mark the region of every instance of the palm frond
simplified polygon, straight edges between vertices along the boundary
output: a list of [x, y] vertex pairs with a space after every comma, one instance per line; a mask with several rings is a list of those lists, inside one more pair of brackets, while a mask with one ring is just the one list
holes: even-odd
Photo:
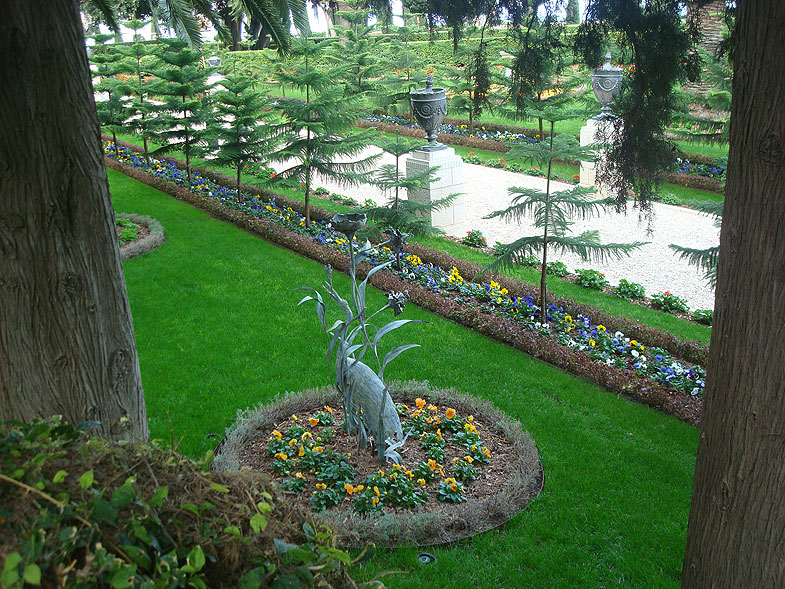
[[186, 0], [156, 0], [157, 6], [160, 12], [161, 18], [174, 31], [178, 38], [193, 48], [201, 47], [202, 41], [199, 24], [194, 15], [191, 7]]

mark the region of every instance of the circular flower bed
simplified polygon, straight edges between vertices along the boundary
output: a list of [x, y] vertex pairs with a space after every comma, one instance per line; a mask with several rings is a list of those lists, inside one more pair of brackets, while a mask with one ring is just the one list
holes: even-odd
[[146, 216], [132, 214], [118, 213], [117, 218], [117, 228], [120, 241], [120, 257], [122, 261], [132, 258], [155, 249], [165, 242], [165, 237], [163, 228], [156, 220]]
[[498, 527], [520, 511], [542, 490], [544, 477], [536, 445], [520, 425], [487, 402], [449, 390], [433, 389], [425, 383], [392, 383], [390, 389], [408, 439], [397, 451], [401, 454], [401, 464], [381, 463], [368, 448], [357, 448], [356, 438], [345, 433], [340, 398], [332, 388], [287, 395], [277, 402], [241, 413], [217, 449], [213, 468], [221, 470], [250, 469], [270, 473], [291, 499], [315, 510], [315, 518], [333, 527], [347, 544], [374, 542], [388, 544], [411, 542], [421, 545], [438, 544], [459, 540]]

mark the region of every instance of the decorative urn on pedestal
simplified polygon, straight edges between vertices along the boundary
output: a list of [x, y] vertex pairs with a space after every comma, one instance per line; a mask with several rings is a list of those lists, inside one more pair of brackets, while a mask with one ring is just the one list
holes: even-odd
[[620, 92], [623, 73], [623, 69], [610, 65], [611, 55], [609, 50], [605, 57], [605, 63], [602, 67], [594, 69], [592, 75], [592, 86], [594, 93], [601, 105], [601, 112], [600, 117], [605, 117], [611, 115], [611, 110], [610, 105]]
[[442, 150], [447, 147], [436, 141], [436, 131], [442, 123], [447, 113], [445, 88], [432, 88], [433, 80], [430, 73], [426, 80], [425, 89], [410, 90], [410, 99], [414, 116], [417, 122], [425, 131], [429, 144], [420, 149], [428, 151]]

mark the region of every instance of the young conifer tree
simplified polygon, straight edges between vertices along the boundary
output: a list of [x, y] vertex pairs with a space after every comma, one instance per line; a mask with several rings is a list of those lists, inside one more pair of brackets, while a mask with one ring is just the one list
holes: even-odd
[[[412, 120], [409, 94], [411, 90], [422, 86], [426, 77], [423, 71], [423, 60], [410, 48], [410, 42], [414, 36], [420, 29], [415, 26], [403, 26], [394, 28], [396, 37], [389, 42], [390, 48], [389, 57], [385, 59], [384, 66], [386, 70], [376, 87], [374, 102], [389, 114], [395, 115], [403, 112], [408, 120]], [[405, 15], [403, 19], [411, 20], [412, 15]]]
[[128, 83], [116, 76], [127, 72], [123, 62], [123, 57], [115, 45], [100, 45], [90, 61], [97, 66], [95, 72], [101, 80], [94, 87], [95, 91], [103, 94], [102, 99], [96, 100], [96, 108], [100, 124], [110, 130], [112, 134], [115, 153], [117, 153], [117, 132], [122, 132], [129, 117], [124, 96], [128, 90]]
[[645, 244], [644, 242], [601, 244], [598, 230], [586, 231], [577, 236], [570, 235], [571, 218], [585, 219], [615, 207], [615, 198], [596, 199], [593, 188], [577, 186], [566, 190], [551, 192], [551, 174], [552, 164], [555, 159], [588, 161], [594, 157], [594, 149], [579, 146], [574, 137], [566, 134], [553, 135], [555, 122], [576, 117], [573, 113], [546, 108], [540, 111], [534, 110], [526, 111], [528, 116], [540, 118], [550, 123], [550, 134], [549, 139], [531, 144], [517, 144], [507, 153], [510, 159], [522, 158], [538, 163], [541, 169], [546, 169], [546, 191], [530, 188], [513, 187], [509, 190], [513, 197], [511, 206], [503, 210], [495, 211], [486, 217], [507, 220], [517, 220], [530, 215], [534, 218], [534, 225], [541, 230], [542, 234], [523, 237], [511, 243], [502, 245], [498, 257], [484, 269], [489, 270], [510, 268], [528, 256], [539, 253], [542, 260], [540, 290], [540, 320], [544, 325], [547, 321], [547, 288], [546, 275], [549, 249], [576, 254], [584, 260], [619, 259]]
[[335, 14], [343, 20], [348, 22], [350, 26], [346, 27], [338, 25], [334, 26], [342, 42], [330, 45], [329, 56], [336, 65], [343, 66], [343, 75], [339, 80], [346, 83], [346, 95], [363, 95], [374, 91], [377, 85], [374, 81], [382, 71], [384, 66], [379, 58], [380, 38], [371, 34], [375, 27], [367, 25], [369, 11], [363, 10], [355, 11], [340, 11]]
[[[151, 134], [154, 130], [154, 120], [152, 116], [155, 106], [149, 99], [149, 89], [151, 85], [151, 75], [153, 60], [156, 54], [156, 47], [142, 42], [137, 42], [130, 45], [117, 45], [117, 52], [124, 57], [124, 70], [132, 76], [132, 80], [127, 83], [127, 89], [130, 95], [130, 99], [127, 104], [128, 122], [129, 127], [142, 137], [145, 160], [150, 164], [150, 159], [148, 142]], [[132, 20], [123, 24], [134, 31], [134, 38], [138, 37], [136, 32], [147, 25], [149, 21]]]
[[276, 174], [274, 182], [301, 183], [305, 189], [305, 225], [310, 227], [310, 193], [316, 174], [344, 185], [356, 185], [365, 180], [361, 174], [372, 166], [379, 156], [373, 155], [349, 161], [344, 159], [357, 157], [371, 141], [375, 131], [369, 129], [358, 133], [352, 132], [361, 103], [357, 96], [345, 97], [344, 86], [332, 84], [336, 76], [334, 70], [326, 71], [314, 67], [313, 62], [323, 49], [311, 41], [300, 39], [292, 44], [292, 53], [300, 57], [301, 61], [296, 70], [279, 77], [294, 87], [305, 91], [307, 100], [281, 99], [278, 105], [285, 123], [276, 126], [274, 133], [281, 139], [281, 147], [266, 158], [270, 162], [280, 162], [290, 166]]
[[182, 151], [185, 157], [188, 180], [192, 184], [191, 158], [204, 153], [204, 145], [205, 125], [210, 111], [207, 90], [207, 71], [201, 67], [201, 53], [188, 48], [184, 42], [172, 39], [165, 39], [166, 48], [159, 54], [163, 66], [153, 73], [159, 78], [151, 89], [151, 93], [165, 97], [165, 102], [158, 110], [156, 121], [157, 134], [166, 144], [153, 153], [162, 153], [178, 149]]
[[396, 256], [395, 268], [401, 270], [401, 250], [405, 241], [410, 235], [429, 236], [443, 234], [443, 231], [432, 226], [430, 222], [430, 213], [450, 204], [456, 195], [452, 195], [426, 204], [413, 199], [405, 198], [401, 190], [412, 191], [437, 180], [438, 168], [429, 168], [419, 173], [411, 174], [401, 173], [400, 158], [418, 148], [421, 144], [410, 141], [397, 135], [391, 137], [380, 135], [375, 141], [375, 145], [395, 158], [395, 164], [384, 164], [371, 176], [369, 181], [380, 188], [390, 196], [386, 205], [366, 208], [360, 211], [376, 223], [376, 228], [391, 232], [390, 243]]
[[218, 84], [222, 88], [213, 94], [214, 120], [210, 126], [209, 142], [219, 145], [213, 161], [221, 165], [233, 168], [236, 172], [236, 186], [238, 201], [244, 202], [241, 189], [241, 174], [244, 167], [249, 163], [261, 161], [269, 148], [271, 139], [269, 127], [260, 122], [263, 107], [267, 102], [261, 92], [254, 90], [255, 80], [251, 77], [238, 74], [230, 74]]

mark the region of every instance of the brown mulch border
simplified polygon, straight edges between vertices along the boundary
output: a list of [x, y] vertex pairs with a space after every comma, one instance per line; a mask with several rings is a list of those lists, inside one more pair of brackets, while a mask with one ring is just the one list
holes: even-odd
[[[411, 404], [419, 396], [431, 403], [454, 408], [461, 415], [472, 415], [496, 436], [504, 448], [504, 464], [495, 468], [499, 472], [492, 482], [479, 479], [475, 484], [492, 483], [498, 490], [468, 494], [466, 502], [446, 505], [433, 500], [414, 510], [389, 509], [383, 514], [362, 515], [355, 512], [344, 502], [336, 508], [315, 514], [315, 521], [326, 523], [338, 533], [342, 545], [360, 546], [372, 542], [391, 546], [408, 543], [424, 546], [451, 543], [500, 527], [527, 506], [531, 499], [543, 491], [544, 474], [535, 443], [518, 421], [512, 419], [489, 402], [449, 389], [435, 389], [426, 383], [412, 382], [389, 384], [390, 393], [395, 401]], [[213, 470], [230, 470], [247, 468], [247, 453], [258, 453], [258, 444], [264, 445], [272, 430], [277, 428], [293, 414], [301, 414], [320, 409], [325, 404], [340, 406], [340, 397], [332, 387], [284, 395], [274, 401], [240, 413], [217, 448]], [[367, 472], [357, 473], [361, 478], [379, 468], [378, 464], [366, 468]], [[298, 496], [292, 503], [303, 503]], [[407, 444], [417, 444], [412, 438]]]
[[[560, 344], [551, 337], [541, 335], [518, 324], [475, 308], [461, 305], [449, 298], [402, 279], [389, 271], [380, 271], [371, 277], [371, 284], [384, 291], [408, 291], [410, 300], [416, 305], [516, 348], [575, 375], [585, 378], [609, 390], [662, 411], [694, 425], [699, 424], [703, 401], [686, 393], [672, 390], [640, 374], [589, 361], [584, 353]], [[212, 198], [196, 194], [167, 180], [149, 175], [141, 170], [107, 157], [105, 161], [107, 166], [207, 212], [213, 216], [255, 233], [270, 241], [346, 273], [349, 266], [349, 257], [334, 249], [284, 229], [268, 220], [256, 218], [226, 206]], [[677, 348], [669, 351], [689, 361], [694, 361], [685, 355], [692, 350], [695, 354], [706, 347], [693, 342], [687, 342], [624, 318], [615, 318], [586, 305], [581, 305], [560, 297], [551, 297], [550, 302], [559, 305], [567, 305], [574, 313], [591, 316], [594, 322], [604, 322], [609, 329], [618, 329], [651, 345], [670, 339]], [[442, 267], [456, 266], [463, 276], [472, 277], [480, 270], [479, 266], [453, 258], [449, 255], [411, 243], [408, 249], [422, 258]], [[488, 275], [517, 296], [535, 288], [505, 276]], [[371, 268], [367, 263], [358, 266], [358, 276], [364, 277]], [[330, 214], [320, 209], [312, 209], [312, 218], [319, 216], [327, 218]], [[637, 333], [660, 334], [656, 343]], [[300, 211], [302, 204], [268, 193], [283, 202], [293, 202]], [[214, 178], [228, 178], [222, 174], [211, 173]], [[636, 329], [628, 332], [623, 329], [624, 324]]]

